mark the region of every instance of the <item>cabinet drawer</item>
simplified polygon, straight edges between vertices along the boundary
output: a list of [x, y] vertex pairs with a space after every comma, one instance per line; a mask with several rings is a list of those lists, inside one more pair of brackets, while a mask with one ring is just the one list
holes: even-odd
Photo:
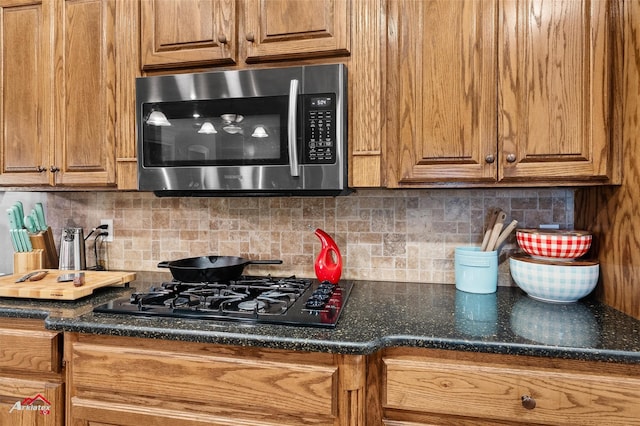
[[[406, 357], [402, 358], [383, 358], [385, 386], [382, 399], [385, 408], [417, 412], [544, 424], [619, 425], [640, 424], [640, 379], [551, 369], [535, 369], [468, 363], [448, 363], [441, 360]], [[521, 398], [525, 396], [535, 400], [535, 408], [525, 408]]]
[[89, 407], [91, 401], [124, 406], [134, 401], [137, 407], [152, 407], [161, 399], [163, 409], [178, 412], [188, 407], [194, 412], [210, 415], [227, 416], [231, 410], [242, 409], [243, 415], [282, 420], [279, 424], [290, 424], [290, 419], [303, 413], [315, 419], [333, 419], [338, 411], [335, 405], [338, 382], [338, 366], [330, 364], [331, 356], [320, 359], [295, 353], [277, 354], [243, 348], [233, 349], [219, 349], [204, 345], [173, 343], [174, 351], [168, 343], [140, 342], [138, 347], [131, 345], [124, 346], [87, 343], [73, 343], [70, 362], [70, 382], [74, 408]]
[[56, 382], [23, 379], [12, 377], [0, 377], [0, 425], [12, 425], [19, 426], [23, 425], [54, 426], [62, 425], [64, 417], [64, 384]]
[[2, 318], [0, 325], [0, 369], [13, 371], [57, 373], [61, 371], [62, 360], [61, 349], [61, 333], [53, 331], [46, 330], [42, 320], [19, 319]]

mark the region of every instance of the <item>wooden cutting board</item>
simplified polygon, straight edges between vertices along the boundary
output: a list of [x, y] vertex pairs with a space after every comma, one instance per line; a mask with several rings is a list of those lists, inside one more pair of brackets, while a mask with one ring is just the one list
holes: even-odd
[[[74, 271], [51, 269], [47, 269], [48, 273], [41, 281], [27, 281], [19, 283], [14, 282], [26, 274], [15, 274], [0, 277], [0, 297], [26, 298], [41, 299], [70, 300], [75, 300], [93, 293], [95, 289], [107, 286], [116, 286], [123, 285], [135, 280], [136, 276], [135, 272], [105, 271]], [[85, 281], [83, 285], [79, 287], [75, 287], [73, 282], [57, 282], [58, 276], [75, 272], [85, 272]]]

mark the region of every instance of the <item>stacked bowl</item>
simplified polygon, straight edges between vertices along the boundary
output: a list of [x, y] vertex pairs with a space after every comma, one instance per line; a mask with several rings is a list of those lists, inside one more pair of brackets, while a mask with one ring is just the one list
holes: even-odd
[[524, 253], [515, 255], [510, 258], [510, 268], [511, 274], [516, 284], [532, 298], [548, 302], [565, 303], [574, 302], [586, 296], [593, 291], [598, 281], [599, 273], [599, 262], [590, 260], [577, 260], [588, 252], [592, 241], [592, 235], [585, 231], [576, 231], [525, 229], [520, 229], [516, 231], [517, 243]]

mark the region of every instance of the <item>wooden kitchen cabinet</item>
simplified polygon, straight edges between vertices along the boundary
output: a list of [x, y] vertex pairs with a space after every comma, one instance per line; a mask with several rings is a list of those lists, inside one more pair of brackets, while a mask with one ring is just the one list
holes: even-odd
[[350, 2], [345, 0], [246, 0], [238, 2], [231, 0], [141, 0], [141, 43], [142, 69], [149, 69], [237, 64], [278, 60], [347, 55], [350, 50]]
[[53, 95], [53, 39], [49, 30], [54, 19], [52, 0], [33, 1], [0, 0], [0, 56], [2, 75], [0, 84], [0, 185], [48, 185], [51, 177], [47, 171], [51, 163], [49, 157], [53, 141], [51, 100]]
[[127, 53], [121, 47], [126, 41], [128, 21], [123, 23], [129, 3], [112, 0], [54, 0], [0, 1], [2, 25], [2, 97], [1, 102], [2, 120], [0, 186], [39, 186], [107, 187], [116, 185], [116, 138], [122, 140], [124, 131], [118, 130], [118, 124], [126, 125], [127, 121], [120, 112], [125, 112], [132, 101], [132, 90], [122, 92], [119, 81], [135, 80], [135, 75], [129, 66], [126, 76], [122, 72], [127, 63]]
[[389, 5], [389, 27], [395, 29], [389, 33], [388, 60], [388, 89], [390, 124], [387, 139], [387, 186], [391, 187], [430, 182], [437, 182], [483, 180], [491, 183], [496, 180], [497, 162], [485, 163], [485, 155], [495, 154], [497, 137], [496, 120], [496, 25], [498, 5], [494, 0], [446, 2], [390, 0]]
[[[202, 71], [218, 65], [226, 65], [240, 68], [261, 65], [266, 62], [291, 60], [303, 63], [324, 63], [337, 60], [346, 64], [349, 75], [349, 185], [355, 187], [380, 186], [382, 143], [385, 137], [386, 112], [383, 98], [386, 32], [386, 0], [236, 0], [141, 0], [140, 46], [141, 68], [147, 73], [169, 73], [178, 68]], [[135, 149], [129, 148], [128, 159], [135, 155]], [[254, 42], [246, 41], [247, 34]], [[180, 19], [167, 19], [178, 15]]]
[[65, 335], [65, 359], [67, 367], [67, 404], [70, 424], [153, 425], [236, 424], [283, 425], [320, 424], [360, 426], [364, 424], [364, 356], [347, 356], [324, 353], [312, 353], [148, 339], [102, 336], [69, 333]]
[[237, 60], [236, 0], [141, 0], [141, 61], [143, 69], [147, 69], [182, 66], [196, 66], [218, 64], [234, 64]]
[[456, 2], [390, 0], [388, 7], [389, 31], [387, 92], [390, 118], [386, 143], [386, 182], [388, 187], [423, 187], [444, 185], [485, 186], [497, 183], [510, 186], [527, 185], [574, 185], [616, 183], [619, 179], [617, 143], [613, 138], [616, 113], [614, 90], [620, 67], [619, 2], [606, 0], [579, 2], [571, 0], [468, 0]]
[[615, 97], [614, 84], [619, 78], [615, 73], [621, 70], [621, 60], [615, 56], [621, 53], [620, 1], [604, 0], [585, 2], [565, 0], [548, 3], [537, 0], [520, 1], [504, 0], [500, 3], [498, 55], [499, 63], [498, 129], [499, 133], [498, 154], [498, 179], [506, 181], [551, 180], [561, 178], [570, 180], [619, 181], [612, 163], [616, 154], [614, 148], [621, 142], [612, 140]]
[[45, 330], [43, 320], [2, 318], [0, 326], [0, 425], [30, 426], [34, 425], [49, 426], [58, 426], [64, 424], [64, 391], [62, 361], [62, 333]]
[[247, 62], [257, 62], [273, 60], [308, 58], [331, 56], [346, 56], [350, 51], [351, 20], [350, 9], [351, 0], [309, 0], [302, 2], [295, 0], [245, 0], [243, 56]]
[[367, 394], [368, 405], [379, 409], [370, 408], [367, 420], [372, 424], [399, 425], [454, 424], [458, 425], [487, 424], [610, 425], [629, 425], [640, 424], [640, 369], [638, 365], [625, 365], [516, 356], [471, 353], [411, 348], [393, 348], [372, 356], [370, 360], [368, 381], [380, 383]]
[[55, 2], [56, 22], [54, 88], [55, 152], [52, 169], [56, 185], [99, 186], [115, 184], [115, 101], [116, 95], [114, 43], [115, 35], [115, 0], [65, 0]]

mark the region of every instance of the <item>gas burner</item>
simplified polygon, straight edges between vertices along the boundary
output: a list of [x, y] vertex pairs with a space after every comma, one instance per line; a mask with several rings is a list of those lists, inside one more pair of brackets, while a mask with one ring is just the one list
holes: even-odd
[[348, 281], [335, 285], [328, 283], [321, 283], [293, 276], [283, 278], [247, 276], [243, 276], [238, 279], [227, 282], [199, 282], [195, 283], [170, 281], [151, 287], [148, 291], [134, 293], [128, 298], [122, 298], [94, 308], [96, 312], [136, 315], [174, 317], [196, 319], [211, 319], [328, 327], [335, 327], [342, 308], [354, 284]]
[[255, 299], [251, 300], [245, 301], [238, 303], [238, 309], [242, 310], [243, 311], [257, 311], [259, 312], [263, 310], [266, 305], [267, 304], [263, 301]]

